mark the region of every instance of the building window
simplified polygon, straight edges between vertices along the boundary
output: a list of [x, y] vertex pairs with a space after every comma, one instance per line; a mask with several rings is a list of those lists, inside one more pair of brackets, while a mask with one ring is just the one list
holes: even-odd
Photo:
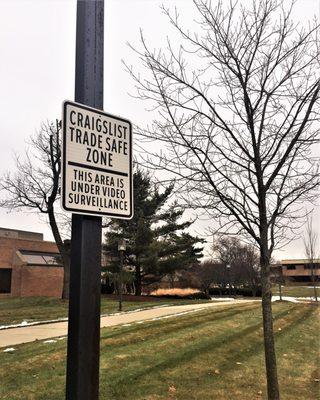
[[313, 263], [309, 263], [304, 265], [304, 269], [317, 269], [319, 268], [319, 264], [315, 262]]
[[296, 268], [296, 266], [294, 265], [288, 265], [286, 266], [287, 270], [295, 270]]
[[24, 250], [20, 250], [20, 252], [24, 257], [28, 265], [47, 266], [62, 266], [62, 261], [61, 257], [59, 253], [52, 253], [40, 252]]
[[12, 269], [2, 268], [0, 270], [0, 293], [11, 293], [11, 281]]

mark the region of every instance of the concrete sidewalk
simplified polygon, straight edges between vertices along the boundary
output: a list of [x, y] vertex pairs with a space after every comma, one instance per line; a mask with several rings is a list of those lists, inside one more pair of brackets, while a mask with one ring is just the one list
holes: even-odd
[[[226, 306], [231, 305], [249, 303], [256, 300], [233, 300], [235, 301], [221, 302], [213, 302], [201, 304], [194, 304], [173, 306], [153, 308], [134, 312], [120, 313], [115, 315], [105, 316], [101, 317], [101, 327], [108, 327], [117, 325], [128, 324], [139, 321], [144, 321], [171, 315], [193, 311], [202, 310], [208, 308], [224, 305]], [[0, 330], [0, 348], [12, 346], [24, 343], [32, 342], [38, 340], [45, 340], [51, 338], [67, 336], [68, 324], [67, 320], [62, 322], [58, 322], [45, 324]]]

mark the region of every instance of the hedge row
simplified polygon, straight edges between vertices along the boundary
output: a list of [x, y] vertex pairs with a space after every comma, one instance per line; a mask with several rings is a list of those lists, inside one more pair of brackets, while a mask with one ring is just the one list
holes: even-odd
[[[251, 289], [249, 288], [235, 288], [237, 289], [232, 288], [231, 291], [231, 296], [237, 296], [252, 297], [253, 293]], [[225, 288], [221, 289], [217, 288], [210, 288], [209, 291], [209, 295], [214, 296], [230, 296], [230, 293], [229, 288]], [[253, 294], [257, 297], [261, 297], [262, 293], [261, 288], [257, 288], [255, 294]]]

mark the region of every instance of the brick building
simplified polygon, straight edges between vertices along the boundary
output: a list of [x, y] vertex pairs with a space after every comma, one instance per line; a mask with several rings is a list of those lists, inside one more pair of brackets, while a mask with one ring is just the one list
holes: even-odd
[[320, 282], [320, 259], [315, 259], [312, 264], [308, 259], [286, 259], [288, 260], [283, 260], [279, 263], [272, 266], [272, 271], [275, 277], [277, 275], [282, 277], [285, 284], [295, 285], [304, 285], [312, 283], [313, 278], [315, 282]]
[[43, 240], [43, 234], [39, 233], [25, 231], [0, 228], [0, 297], [9, 296], [21, 297], [32, 296], [44, 296], [61, 297], [63, 281], [63, 268], [57, 247], [55, 243]]

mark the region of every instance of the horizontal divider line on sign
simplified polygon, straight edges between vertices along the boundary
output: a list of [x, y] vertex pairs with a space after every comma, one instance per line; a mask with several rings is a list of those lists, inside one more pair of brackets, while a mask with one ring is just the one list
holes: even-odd
[[112, 170], [99, 167], [90, 166], [85, 164], [69, 161], [68, 164], [69, 165], [84, 168], [88, 169], [95, 170], [102, 172], [110, 173], [116, 175], [128, 177], [128, 173], [126, 173], [118, 171], [114, 171]]

